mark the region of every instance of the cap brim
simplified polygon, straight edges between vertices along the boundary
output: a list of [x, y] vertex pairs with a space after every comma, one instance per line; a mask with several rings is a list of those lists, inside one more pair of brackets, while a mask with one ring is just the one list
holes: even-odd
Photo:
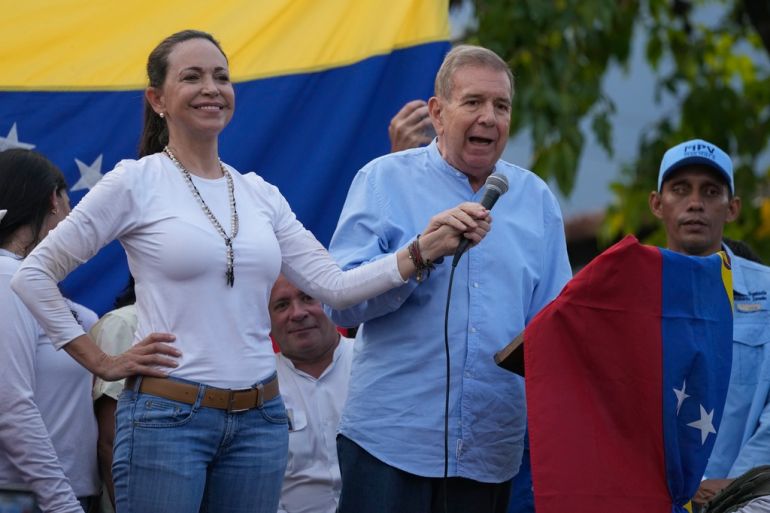
[[702, 165], [714, 169], [726, 182], [732, 193], [733, 191], [733, 183], [730, 175], [725, 169], [712, 159], [696, 156], [692, 156], [679, 160], [668, 168], [662, 173], [659, 185], [659, 193], [662, 188], [663, 182], [669, 177], [671, 173], [675, 172], [683, 167], [695, 165]]

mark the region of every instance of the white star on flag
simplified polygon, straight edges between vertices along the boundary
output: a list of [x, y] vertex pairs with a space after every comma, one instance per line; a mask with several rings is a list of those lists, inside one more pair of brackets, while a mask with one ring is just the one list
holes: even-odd
[[0, 151], [3, 151], [14, 148], [27, 149], [33, 149], [35, 145], [19, 141], [17, 131], [17, 125], [18, 124], [14, 123], [6, 137], [0, 137]]
[[705, 408], [700, 404], [700, 419], [696, 421], [692, 422], [686, 425], [701, 431], [701, 435], [702, 445], [704, 445], [709, 433], [717, 434], [713, 424], [713, 419], [714, 409], [710, 412], [706, 412]]
[[77, 159], [75, 161], [82, 177], [72, 186], [71, 190], [74, 191], [93, 188], [103, 176], [101, 172], [102, 159], [103, 155], [101, 153], [90, 166]]
[[677, 403], [676, 414], [678, 415], [681, 407], [685, 399], [690, 397], [690, 395], [686, 394], [686, 379], [683, 383], [681, 390], [674, 388], [673, 390], [677, 398]]

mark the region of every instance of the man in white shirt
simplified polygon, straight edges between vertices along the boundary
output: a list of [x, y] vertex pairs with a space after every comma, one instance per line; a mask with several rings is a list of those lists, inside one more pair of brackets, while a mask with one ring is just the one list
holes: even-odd
[[332, 513], [336, 511], [341, 485], [336, 444], [336, 432], [342, 408], [346, 399], [353, 352], [352, 340], [340, 336], [331, 320], [325, 314], [321, 303], [298, 289], [281, 274], [273, 287], [269, 303], [269, 311], [272, 325], [271, 334], [281, 351], [277, 356], [277, 370], [281, 393], [287, 408], [290, 426], [288, 461], [280, 500], [279, 513]]

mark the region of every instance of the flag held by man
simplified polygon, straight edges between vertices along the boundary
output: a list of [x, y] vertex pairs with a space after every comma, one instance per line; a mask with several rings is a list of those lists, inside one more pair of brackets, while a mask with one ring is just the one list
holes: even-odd
[[524, 334], [524, 354], [535, 503], [538, 513], [572, 512], [679, 513], [696, 491], [719, 428], [730, 373], [732, 334], [732, 288], [729, 264], [722, 253], [708, 257], [689, 257], [667, 250], [639, 244], [635, 238], [628, 237], [602, 254], [573, 278], [558, 297], [531, 322]]

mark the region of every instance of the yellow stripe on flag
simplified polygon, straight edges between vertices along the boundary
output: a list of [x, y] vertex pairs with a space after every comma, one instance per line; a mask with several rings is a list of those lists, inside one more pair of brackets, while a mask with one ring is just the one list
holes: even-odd
[[140, 89], [146, 86], [145, 68], [147, 55], [160, 40], [177, 31], [192, 28], [211, 32], [222, 44], [230, 59], [232, 78], [236, 81], [321, 70], [349, 64], [396, 49], [449, 39], [448, 0], [221, 0], [217, 2], [194, 0], [104, 0], [28, 0], [6, 4], [0, 24], [0, 90], [117, 90]]
[[731, 312], [734, 311], [734, 303], [733, 286], [731, 266], [728, 255], [724, 251], [720, 251], [719, 254], [722, 260], [721, 272], [723, 284], [731, 305]]

